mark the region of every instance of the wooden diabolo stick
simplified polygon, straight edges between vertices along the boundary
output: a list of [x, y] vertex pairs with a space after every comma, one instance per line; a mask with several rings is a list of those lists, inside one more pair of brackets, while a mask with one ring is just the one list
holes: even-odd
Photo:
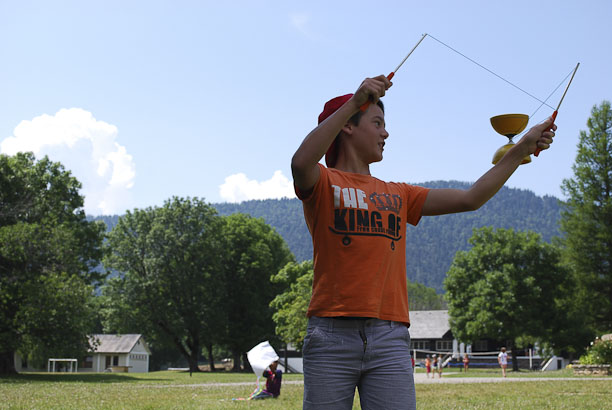
[[[561, 98], [555, 110], [552, 115], [553, 122], [555, 121], [561, 104], [562, 103], [575, 75], [580, 63], [578, 62], [567, 85]], [[534, 153], [534, 156], [538, 157], [541, 151], [542, 150], [538, 147]]]
[[[387, 77], [388, 80], [391, 80], [394, 76], [395, 74], [408, 58], [425, 38], [427, 35], [427, 33], [424, 33], [421, 38], [416, 44], [413, 48], [400, 63]], [[371, 103], [371, 101], [367, 101], [367, 102], [363, 104], [360, 108], [362, 112], [366, 111], [369, 106]]]

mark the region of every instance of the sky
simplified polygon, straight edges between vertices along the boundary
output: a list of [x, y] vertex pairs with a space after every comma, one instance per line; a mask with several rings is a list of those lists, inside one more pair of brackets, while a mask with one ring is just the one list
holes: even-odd
[[[553, 147], [517, 170], [506, 185], [564, 199], [561, 182], [571, 176], [578, 140], [594, 105], [612, 99], [612, 1], [604, 0], [427, 1], [182, 1], [18, 1], [0, 0], [0, 153], [11, 155], [23, 150], [61, 162], [81, 183], [88, 215], [123, 214], [126, 210], [159, 206], [173, 196], [202, 198], [212, 203], [294, 196], [289, 161], [300, 143], [313, 128], [326, 100], [355, 91], [363, 79], [392, 71], [425, 33], [429, 34], [396, 74], [384, 99], [388, 132], [383, 161], [370, 166], [373, 175], [383, 180], [416, 183], [439, 180], [475, 181], [491, 167], [493, 152], [508, 140], [491, 129], [489, 117], [509, 113], [533, 114], [541, 103], [514, 87], [509, 82], [543, 101], [557, 88], [546, 103], [556, 108], [568, 80], [562, 82], [580, 61], [580, 66], [559, 111]], [[545, 105], [531, 117], [529, 127], [545, 119], [553, 110]], [[506, 80], [504, 81], [430, 37], [440, 40]]]

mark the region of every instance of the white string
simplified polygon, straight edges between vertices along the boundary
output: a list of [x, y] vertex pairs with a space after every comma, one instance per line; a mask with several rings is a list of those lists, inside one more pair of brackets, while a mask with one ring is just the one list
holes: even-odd
[[427, 36], [435, 40], [473, 63], [490, 73], [512, 86], [531, 97], [536, 100], [540, 102], [542, 105], [546, 105], [550, 108], [554, 110], [554, 108], [547, 104], [545, 100], [543, 101], [526, 91], [516, 85], [503, 77], [497, 74], [491, 70], [462, 53], [428, 33]]

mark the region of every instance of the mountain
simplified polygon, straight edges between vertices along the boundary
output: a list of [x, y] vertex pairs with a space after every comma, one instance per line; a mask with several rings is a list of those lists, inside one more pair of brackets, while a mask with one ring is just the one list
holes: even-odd
[[[468, 239], [472, 236], [473, 229], [485, 226], [492, 226], [496, 228], [512, 228], [519, 231], [531, 230], [540, 233], [545, 241], [549, 242], [555, 236], [559, 236], [558, 225], [561, 210], [559, 200], [551, 196], [538, 197], [532, 191], [503, 187], [498, 194], [480, 209], [473, 212], [432, 217], [423, 217], [416, 227], [408, 226], [406, 233], [407, 276], [409, 280], [418, 282], [435, 289], [439, 292], [443, 292], [443, 281], [457, 251], [469, 249]], [[297, 199], [282, 199], [278, 200], [255, 200], [234, 204], [229, 203], [213, 204], [222, 216], [238, 212], [246, 213], [256, 217], [261, 217], [276, 230], [286, 241], [298, 261], [312, 258], [312, 242], [303, 217], [301, 202]], [[452, 188], [467, 189], [471, 184], [455, 181], [435, 181], [417, 185], [433, 188]]]
[[[473, 229], [488, 226], [496, 228], [512, 228], [519, 231], [531, 230], [540, 233], [545, 241], [550, 242], [553, 237], [559, 235], [558, 225], [561, 209], [560, 200], [551, 196], [538, 197], [532, 191], [503, 187], [494, 198], [477, 211], [465, 213], [432, 217], [423, 217], [416, 227], [408, 226], [406, 232], [407, 278], [433, 288], [439, 293], [443, 292], [443, 281], [457, 251], [469, 249], [468, 239], [471, 237]], [[312, 242], [303, 217], [301, 202], [295, 199], [252, 200], [239, 203], [226, 203], [212, 204], [218, 211], [220, 215], [228, 215], [239, 212], [263, 219], [277, 231], [285, 240], [298, 261], [312, 259]], [[455, 181], [434, 181], [416, 185], [434, 188], [468, 188], [471, 184]], [[93, 218], [103, 220], [110, 227], [115, 226], [118, 216], [102, 216]]]

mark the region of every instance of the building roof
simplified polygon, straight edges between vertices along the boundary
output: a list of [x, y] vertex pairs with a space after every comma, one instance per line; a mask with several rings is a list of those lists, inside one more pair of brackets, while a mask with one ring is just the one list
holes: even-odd
[[115, 334], [95, 334], [90, 337], [90, 342], [92, 339], [97, 340], [97, 345], [94, 350], [97, 353], [130, 353], [138, 342], [142, 337], [142, 334], [125, 334], [121, 335]]
[[430, 310], [426, 311], [410, 311], [410, 333], [411, 339], [442, 339], [446, 333], [450, 331], [448, 310]]

